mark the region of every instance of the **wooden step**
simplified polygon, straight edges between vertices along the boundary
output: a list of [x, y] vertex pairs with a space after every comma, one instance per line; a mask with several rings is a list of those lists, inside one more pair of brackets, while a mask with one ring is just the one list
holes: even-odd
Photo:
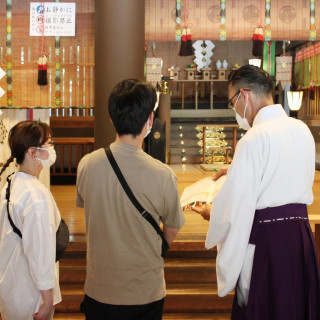
[[[185, 283], [192, 284], [205, 284], [216, 283], [215, 264], [215, 258], [180, 258], [182, 259], [174, 258], [166, 258], [164, 267], [166, 283], [171, 284]], [[86, 270], [85, 259], [62, 259], [60, 263], [60, 284], [84, 284], [86, 275]]]
[[215, 258], [195, 258], [184, 258], [180, 259], [174, 258], [169, 258], [165, 260], [165, 265], [164, 269], [165, 273], [165, 279], [167, 284], [183, 284], [185, 283], [190, 284], [211, 284], [216, 283], [215, 262]]
[[81, 313], [55, 313], [53, 319], [56, 320], [56, 319], [63, 320], [85, 320], [85, 315]]
[[[230, 312], [232, 304], [233, 294], [230, 294], [226, 297], [222, 298], [218, 297], [216, 285], [194, 284], [181, 284], [175, 285], [167, 284], [167, 294], [164, 308], [165, 312], [187, 313], [205, 312]], [[61, 287], [62, 295], [62, 302], [56, 306], [56, 313], [79, 312], [79, 308], [80, 304], [83, 300], [84, 294], [83, 289], [83, 285], [64, 285]]]
[[62, 297], [62, 302], [56, 305], [55, 310], [58, 313], [76, 313], [80, 312], [80, 305], [84, 298], [84, 294], [83, 285], [74, 285], [76, 284], [66, 285], [66, 284], [60, 286], [61, 293]]
[[172, 285], [168, 284], [167, 287], [167, 294], [164, 308], [165, 312], [182, 312], [186, 313], [191, 312], [230, 312], [231, 310], [233, 298], [233, 294], [229, 294], [229, 295], [223, 298], [218, 297], [216, 285], [198, 284], [184, 284]]
[[81, 265], [70, 265], [62, 266], [60, 264], [59, 271], [59, 277], [60, 287], [64, 284], [80, 284], [84, 285], [85, 280], [86, 276], [86, 267], [87, 266], [79, 264]]
[[[176, 319], [185, 320], [229, 320], [231, 316], [230, 313], [165, 313], [162, 319], [165, 320], [178, 320]], [[85, 320], [85, 315], [80, 313], [55, 313], [54, 318], [54, 320]]]
[[[203, 258], [216, 257], [216, 249], [214, 248], [209, 250], [205, 248], [204, 244], [205, 242], [205, 235], [196, 235], [183, 234], [176, 240], [172, 243], [169, 250], [165, 256], [169, 258], [177, 257], [181, 258], [182, 257], [191, 258], [189, 257], [198, 258]], [[68, 247], [64, 253], [61, 260], [73, 258], [86, 258], [86, 243], [83, 239], [70, 242]]]
[[228, 313], [165, 313], [162, 319], [165, 320], [178, 320], [176, 319], [185, 320], [230, 320], [232, 314]]

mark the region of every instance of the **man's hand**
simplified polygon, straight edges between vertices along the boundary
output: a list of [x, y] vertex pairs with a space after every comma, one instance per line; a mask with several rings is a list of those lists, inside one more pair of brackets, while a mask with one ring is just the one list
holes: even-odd
[[212, 178], [215, 182], [216, 181], [222, 176], [227, 174], [228, 168], [229, 167], [224, 167], [220, 168], [216, 173], [215, 171]]
[[210, 204], [205, 204], [204, 206], [200, 207], [191, 207], [191, 210], [199, 214], [204, 218], [202, 219], [209, 221], [210, 219], [211, 207], [213, 206]]

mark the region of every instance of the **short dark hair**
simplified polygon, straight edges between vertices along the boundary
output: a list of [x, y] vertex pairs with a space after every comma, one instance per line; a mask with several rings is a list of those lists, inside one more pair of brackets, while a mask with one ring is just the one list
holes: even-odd
[[143, 127], [154, 108], [157, 100], [157, 96], [155, 88], [150, 84], [145, 83], [136, 79], [127, 79], [117, 84], [110, 94], [108, 108], [110, 117], [119, 136], [127, 134], [131, 134], [135, 136], [140, 134], [143, 128]]
[[255, 66], [250, 65], [246, 65], [230, 72], [228, 79], [229, 84], [233, 87], [238, 90], [241, 88], [247, 88], [254, 92], [255, 94], [260, 95], [273, 95], [274, 87], [273, 81], [265, 71]]

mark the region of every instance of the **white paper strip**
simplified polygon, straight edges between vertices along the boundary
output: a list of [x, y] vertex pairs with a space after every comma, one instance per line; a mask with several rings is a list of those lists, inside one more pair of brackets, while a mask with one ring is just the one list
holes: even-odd
[[6, 73], [1, 67], [0, 70], [0, 80], [3, 78]]
[[5, 92], [0, 86], [0, 99], [5, 93]]

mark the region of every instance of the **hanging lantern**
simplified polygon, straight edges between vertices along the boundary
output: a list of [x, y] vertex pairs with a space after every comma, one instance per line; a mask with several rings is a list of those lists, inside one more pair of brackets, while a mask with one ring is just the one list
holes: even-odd
[[288, 103], [290, 110], [294, 111], [298, 111], [301, 108], [303, 95], [303, 91], [288, 91], [287, 94]]

